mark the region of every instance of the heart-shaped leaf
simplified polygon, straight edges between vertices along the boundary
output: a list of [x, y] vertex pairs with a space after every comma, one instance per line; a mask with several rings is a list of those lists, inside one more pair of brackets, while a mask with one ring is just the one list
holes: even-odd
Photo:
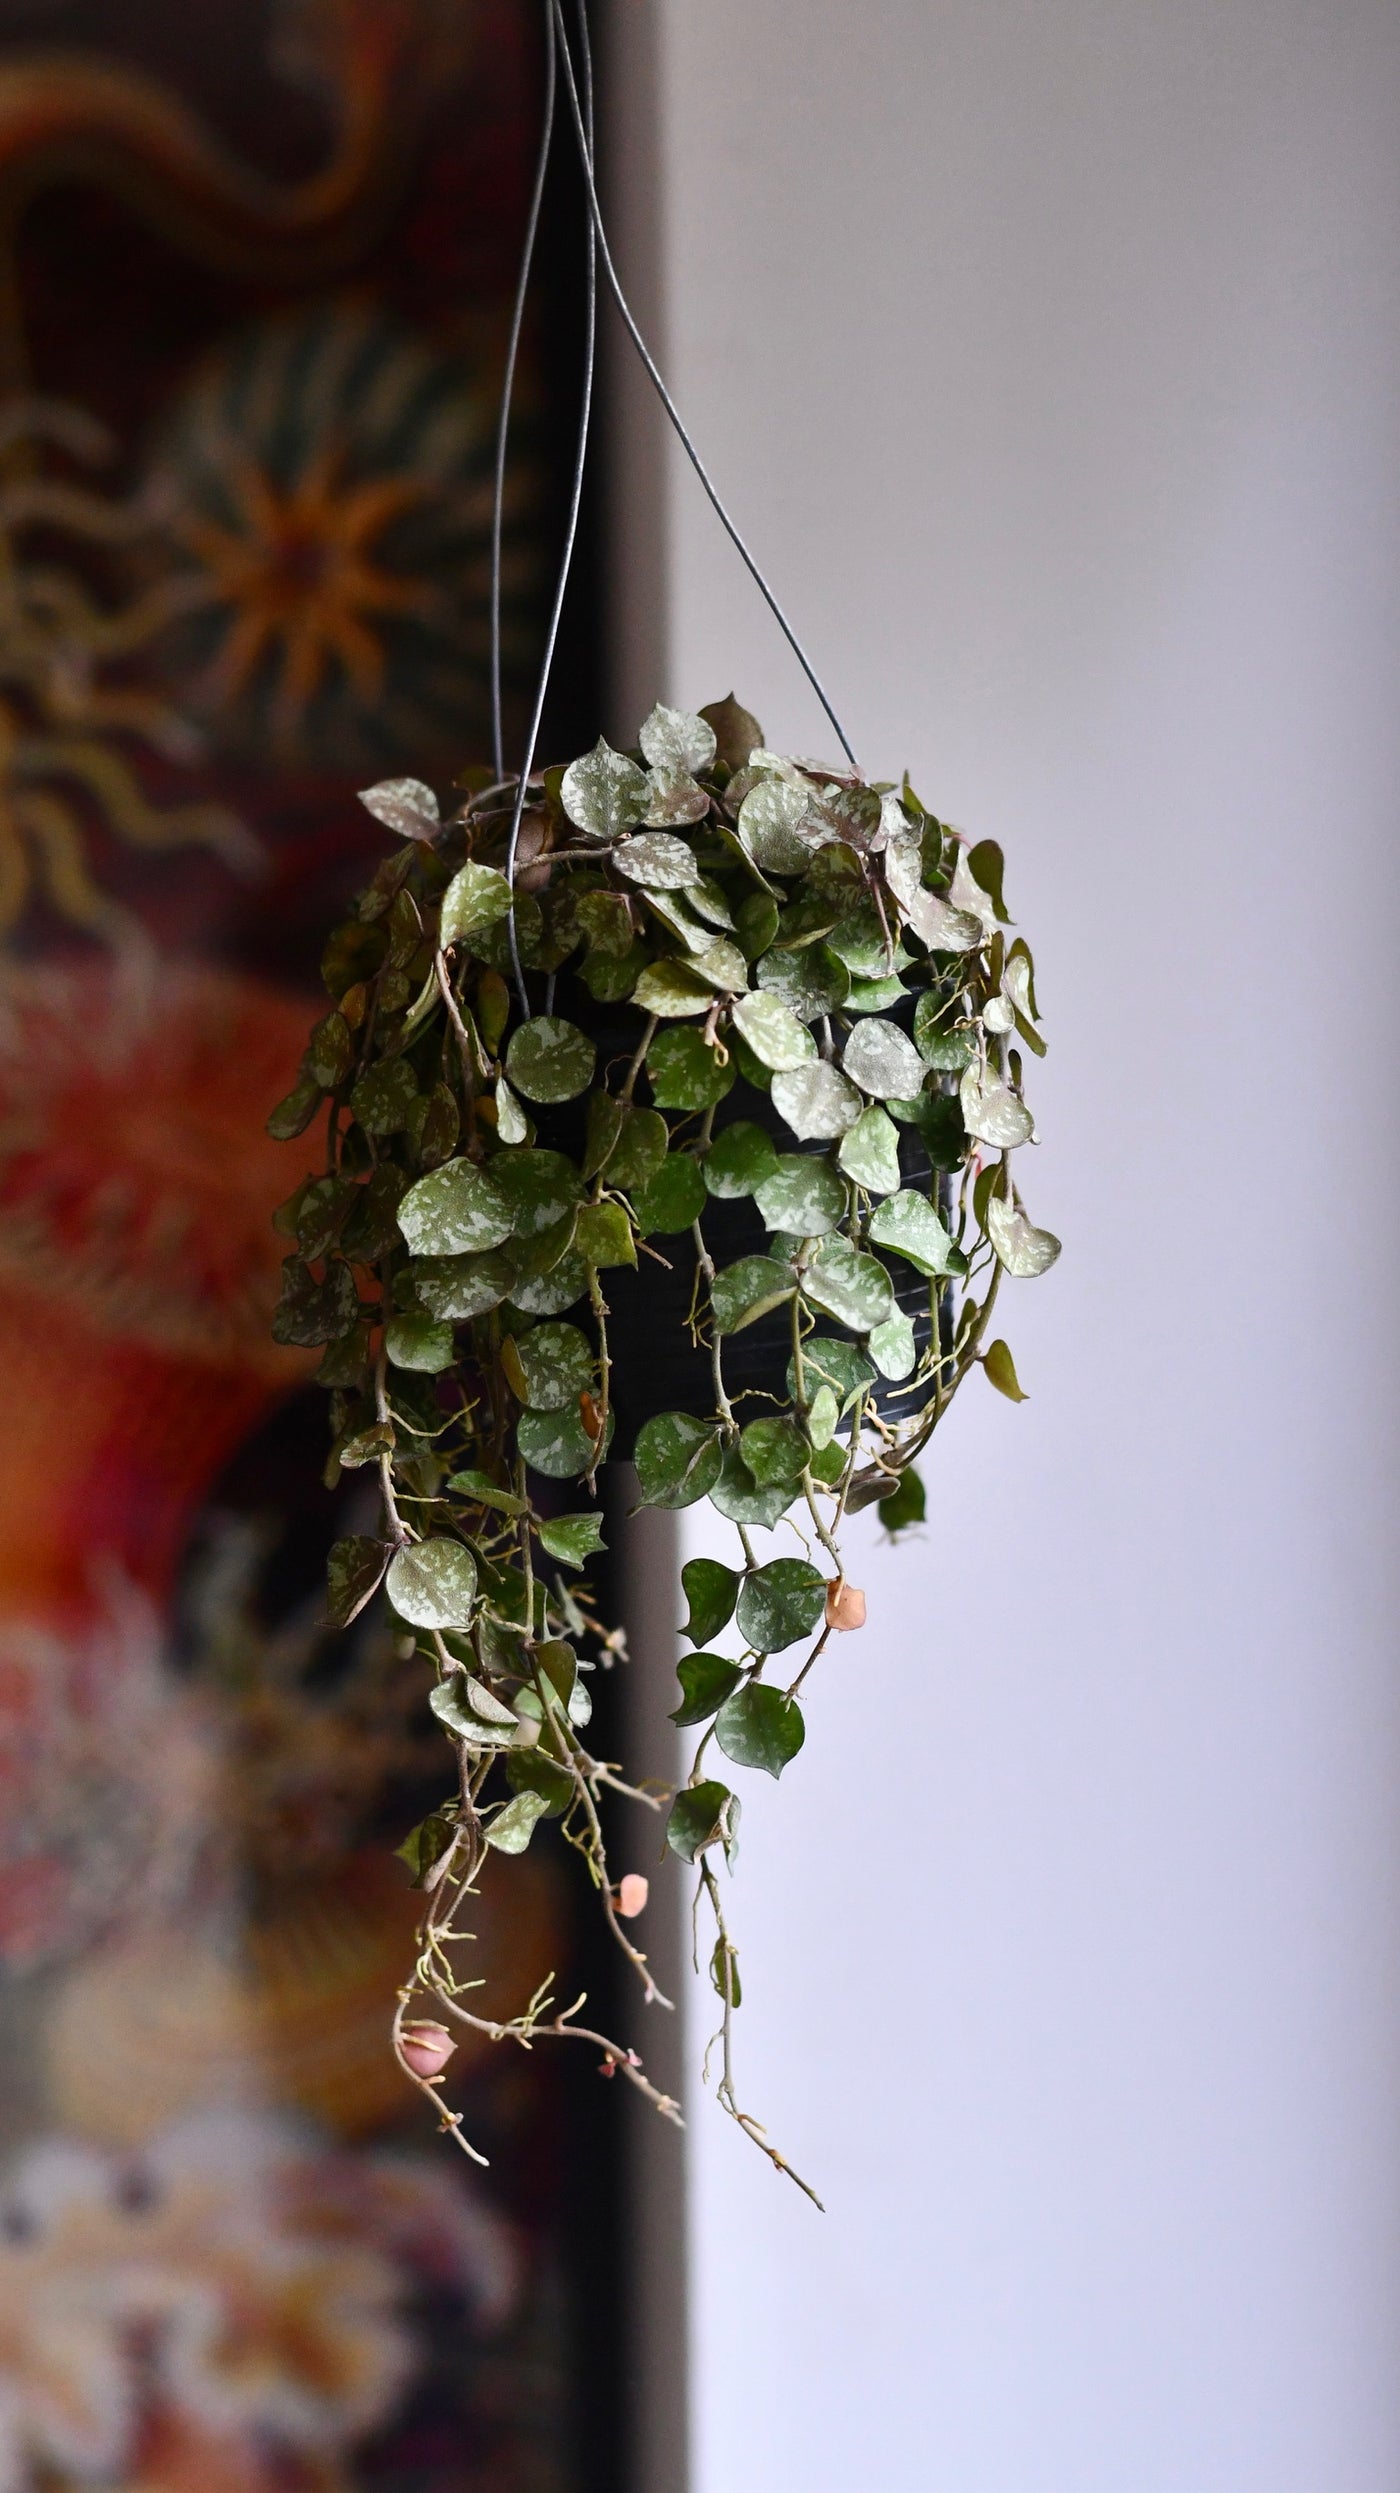
[[701, 1163], [706, 1189], [718, 1199], [734, 1199], [750, 1196], [778, 1171], [778, 1156], [770, 1136], [756, 1124], [740, 1120], [718, 1134]]
[[959, 1095], [967, 1133], [998, 1148], [1009, 1149], [1028, 1141], [1034, 1132], [1033, 1120], [1023, 1101], [989, 1068], [980, 1067], [970, 1063], [962, 1077]]
[[409, 1188], [398, 1207], [398, 1224], [408, 1245], [417, 1254], [440, 1256], [485, 1252], [499, 1245], [509, 1236], [515, 1223], [515, 1211], [496, 1175], [462, 1157], [428, 1173]]
[[682, 1568], [681, 1579], [688, 1600], [690, 1615], [683, 1632], [697, 1645], [703, 1645], [727, 1625], [734, 1612], [740, 1579], [736, 1572], [716, 1561], [700, 1558], [688, 1561]]
[[930, 1200], [913, 1190], [903, 1190], [878, 1203], [871, 1216], [868, 1233], [872, 1242], [896, 1253], [928, 1276], [963, 1275], [967, 1270], [967, 1258], [954, 1243]]
[[716, 1738], [722, 1751], [733, 1763], [765, 1771], [777, 1780], [805, 1741], [805, 1722], [796, 1700], [760, 1682], [751, 1682], [734, 1693], [721, 1708], [716, 1720]]
[[391, 1553], [382, 1541], [366, 1536], [351, 1536], [333, 1544], [327, 1564], [327, 1612], [331, 1625], [343, 1628], [352, 1623], [375, 1593], [385, 1573]]
[[[579, 1413], [567, 1411], [539, 1411], [528, 1409], [520, 1412], [516, 1430], [519, 1452], [532, 1470], [551, 1478], [582, 1478], [594, 1465], [597, 1448]], [[614, 1414], [609, 1410], [602, 1438], [602, 1452], [605, 1456], [614, 1430]]]
[[508, 914], [511, 904], [511, 888], [506, 876], [495, 869], [468, 860], [456, 873], [444, 893], [441, 908], [440, 941], [444, 949], [496, 923]]
[[669, 1509], [684, 1508], [708, 1494], [720, 1470], [722, 1444], [717, 1424], [679, 1411], [650, 1418], [638, 1433], [633, 1457], [643, 1504]]
[[709, 770], [716, 759], [717, 745], [716, 730], [707, 717], [657, 703], [642, 726], [638, 743], [646, 760], [655, 770], [690, 773]]
[[1061, 1253], [1061, 1241], [1051, 1233], [1033, 1226], [1019, 1205], [1009, 1205], [999, 1196], [993, 1196], [987, 1205], [987, 1228], [995, 1253], [1008, 1274], [1014, 1277], [1037, 1277], [1049, 1269]]
[[844, 1135], [862, 1114], [863, 1103], [860, 1093], [836, 1065], [818, 1059], [792, 1070], [773, 1073], [771, 1093], [775, 1106], [798, 1139], [829, 1140]]
[[738, 1599], [738, 1626], [748, 1645], [761, 1655], [782, 1650], [814, 1631], [825, 1603], [826, 1579], [808, 1560], [786, 1557], [769, 1562], [746, 1577]]
[[470, 1625], [476, 1601], [477, 1569], [471, 1553], [455, 1540], [434, 1537], [396, 1552], [388, 1570], [387, 1589], [394, 1608], [407, 1623], [429, 1629], [462, 1629]]
[[872, 1105], [866, 1109], [842, 1138], [837, 1156], [840, 1168], [869, 1192], [888, 1195], [900, 1187], [899, 1145], [897, 1128], [883, 1109]]
[[710, 1289], [715, 1325], [721, 1334], [734, 1334], [792, 1296], [796, 1285], [792, 1268], [766, 1256], [747, 1257], [717, 1273]]
[[877, 1258], [854, 1249], [844, 1237], [834, 1232], [817, 1243], [803, 1281], [803, 1292], [809, 1303], [862, 1334], [885, 1322], [894, 1311], [894, 1295], [887, 1271]]
[[455, 1352], [452, 1325], [419, 1313], [392, 1317], [385, 1327], [385, 1348], [388, 1359], [398, 1367], [433, 1374], [441, 1373], [453, 1364]]
[[430, 842], [438, 837], [441, 827], [438, 802], [433, 790], [417, 778], [389, 779], [359, 792], [359, 800], [369, 813], [399, 837]]
[[501, 1808], [483, 1829], [486, 1844], [510, 1856], [526, 1851], [538, 1820], [548, 1813], [549, 1803], [544, 1795], [528, 1790], [519, 1793]]
[[575, 1567], [583, 1566], [587, 1559], [605, 1548], [600, 1518], [593, 1512], [551, 1519], [539, 1527], [538, 1537], [547, 1554], [563, 1563]]
[[573, 762], [563, 774], [559, 794], [567, 816], [588, 837], [603, 841], [616, 839], [643, 819], [651, 793], [645, 773], [601, 738], [593, 750]]
[[682, 1702], [669, 1719], [684, 1729], [706, 1722], [735, 1690], [744, 1675], [740, 1663], [710, 1652], [698, 1652], [682, 1659], [676, 1668], [682, 1691]]
[[676, 1795], [667, 1823], [667, 1841], [671, 1849], [690, 1864], [715, 1841], [722, 1841], [731, 1864], [737, 1852], [737, 1831], [740, 1809], [738, 1798], [721, 1782], [710, 1780], [683, 1789]]
[[776, 1073], [799, 1068], [816, 1057], [816, 1044], [810, 1032], [780, 997], [762, 989], [741, 996], [732, 1009], [732, 1022], [760, 1062]]
[[613, 862], [619, 872], [635, 883], [662, 891], [681, 890], [695, 882], [699, 871], [693, 851], [687, 841], [677, 835], [658, 830], [641, 832], [615, 849]]

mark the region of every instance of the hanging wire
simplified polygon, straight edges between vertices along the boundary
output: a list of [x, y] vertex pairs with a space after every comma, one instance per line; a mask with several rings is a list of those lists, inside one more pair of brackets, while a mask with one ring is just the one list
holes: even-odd
[[557, 77], [555, 21], [552, 6], [547, 5], [545, 29], [545, 93], [540, 144], [509, 334], [497, 431], [491, 540], [490, 629], [491, 699], [494, 771], [499, 781], [505, 771], [501, 676], [501, 588], [503, 520], [508, 437], [516, 366], [554, 128]]
[[654, 390], [716, 514], [787, 641], [854, 771], [859, 769], [858, 759], [807, 653], [723, 501], [683, 421], [622, 289], [605, 230], [596, 185], [594, 153], [594, 82], [585, 0], [578, 0], [577, 73], [562, 0], [546, 0], [546, 92], [541, 144], [512, 321], [498, 431], [492, 533], [491, 624], [492, 717], [496, 772], [504, 777], [500, 634], [500, 583], [505, 471], [511, 395], [554, 124], [557, 61], [562, 62], [580, 163], [588, 198], [585, 332], [582, 389], [567, 517], [558, 574], [522, 766], [516, 788], [508, 846], [507, 871], [512, 897], [507, 926], [514, 980], [524, 1018], [533, 1017], [519, 947], [514, 900], [520, 831], [557, 644], [564, 601], [577, 537], [595, 377], [597, 313], [597, 268], [600, 255], [616, 306]]
[[[520, 829], [557, 642], [561, 617], [577, 535], [592, 402], [596, 354], [597, 296], [597, 249], [594, 225], [590, 218], [587, 237], [585, 336], [582, 389], [568, 513], [557, 581], [525, 751], [515, 796], [507, 858], [507, 874], [512, 896], [507, 926], [515, 985], [525, 1020], [532, 1016], [519, 948], [514, 895]], [[592, 65], [585, 24], [581, 26], [581, 57], [583, 68], [583, 101], [581, 106], [566, 30], [561, 12], [552, 11], [567, 71], [570, 94], [582, 136], [579, 143], [591, 151], [594, 119]]]
[[[671, 423], [719, 519], [788, 642], [854, 770], [859, 770], [857, 759], [834, 708], [790, 622], [722, 500], [688, 432], [621, 287], [604, 228], [595, 179], [590, 75], [586, 115], [581, 106], [563, 19], [562, 0], [546, 0], [552, 7], [561, 38], [564, 71], [597, 243], [612, 294], [638, 354]], [[582, 56], [588, 65], [586, 26], [581, 35]]]

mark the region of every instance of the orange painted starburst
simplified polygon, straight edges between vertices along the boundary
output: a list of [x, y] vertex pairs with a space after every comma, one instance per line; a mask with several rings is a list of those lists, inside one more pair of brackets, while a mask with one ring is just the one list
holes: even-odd
[[223, 476], [237, 514], [231, 525], [194, 512], [186, 515], [180, 533], [208, 575], [207, 603], [229, 610], [231, 624], [210, 673], [205, 694], [218, 704], [237, 700], [269, 662], [277, 674], [271, 714], [274, 733], [284, 745], [293, 742], [309, 708], [338, 660], [361, 702], [374, 702], [382, 690], [385, 660], [373, 619], [422, 607], [424, 587], [395, 574], [375, 552], [388, 526], [425, 495], [422, 481], [401, 475], [346, 482], [339, 448], [320, 449], [288, 487], [280, 487], [246, 455], [231, 456]]

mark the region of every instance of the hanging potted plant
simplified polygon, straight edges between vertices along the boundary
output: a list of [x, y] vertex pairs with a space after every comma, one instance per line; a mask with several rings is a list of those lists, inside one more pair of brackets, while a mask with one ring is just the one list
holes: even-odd
[[[633, 1930], [648, 1884], [634, 1869], [617, 1878], [603, 1836], [605, 1794], [656, 1814], [709, 1909], [722, 2039], [721, 2102], [781, 2171], [791, 2169], [735, 2095], [730, 2036], [739, 1978], [716, 1865], [734, 1857], [745, 1774], [781, 1775], [804, 1744], [804, 1686], [830, 1637], [862, 1625], [866, 1604], [841, 1562], [843, 1520], [873, 1503], [893, 1532], [923, 1515], [917, 1460], [973, 1369], [1019, 1400], [1012, 1354], [991, 1328], [1003, 1277], [1041, 1274], [1059, 1250], [1022, 1204], [1014, 1155], [1033, 1135], [1023, 1056], [1041, 1053], [1031, 953], [1006, 916], [1001, 850], [965, 842], [902, 781], [866, 781], [849, 754], [836, 766], [778, 754], [732, 696], [694, 714], [657, 705], [627, 753], [601, 742], [565, 767], [534, 768], [543, 680], [522, 768], [496, 767], [466, 774], [452, 809], [412, 778], [365, 791], [395, 845], [324, 955], [330, 1003], [271, 1130], [289, 1138], [324, 1116], [327, 1161], [278, 1214], [290, 1239], [277, 1338], [320, 1347], [337, 1466], [377, 1472], [382, 1521], [331, 1552], [330, 1611], [343, 1624], [385, 1592], [456, 1761], [452, 1793], [403, 1847], [425, 1901], [417, 1954], [394, 2019], [398, 2060], [472, 2154], [440, 2091], [457, 2026], [528, 2044], [541, 2036], [584, 2039], [670, 2118], [679, 2115], [634, 2054], [541, 1994], [504, 2022], [479, 2016], [461, 1955], [485, 1857], [523, 1853], [541, 1819], [559, 1821], [648, 2000], [660, 1995]], [[676, 1791], [631, 1785], [589, 1747], [590, 1678], [620, 1647], [591, 1592], [602, 1467], [627, 1456], [643, 1503], [676, 1510], [708, 1498], [736, 1532], [733, 1564], [695, 1558], [681, 1572], [689, 1613], [674, 1721], [696, 1735], [688, 1774]], [[549, 96], [561, 60], [591, 195], [586, 93], [550, 7]], [[761, 1555], [753, 1537], [786, 1517], [804, 1554]]]

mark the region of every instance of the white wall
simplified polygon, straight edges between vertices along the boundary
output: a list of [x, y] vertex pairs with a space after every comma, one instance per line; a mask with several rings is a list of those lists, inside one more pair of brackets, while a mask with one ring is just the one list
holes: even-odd
[[[745, 2093], [828, 2199], [822, 2220], [698, 2099], [691, 2120], [695, 2493], [1380, 2493], [1400, 2482], [1400, 1971], [1400, 1718], [1395, 1667], [1397, 706], [1400, 17], [1388, 0], [657, 0], [664, 226], [631, 223], [623, 253], [660, 252], [670, 369], [682, 403], [823, 665], [869, 768], [910, 769], [929, 803], [1007, 848], [1009, 900], [1037, 953], [1053, 1051], [1033, 1087], [1046, 1144], [1023, 1178], [1033, 1214], [1066, 1240], [1055, 1275], [1012, 1287], [1006, 1327], [1033, 1399], [1020, 1411], [972, 1387], [929, 1468], [939, 1511], [917, 1546], [860, 1551], [873, 1617], [813, 1688], [808, 1747], [781, 1787], [751, 1792], [735, 1903], [748, 1997], [740, 2019]], [[636, 693], [694, 703], [735, 687], [788, 750], [830, 746], [781, 646], [678, 460], [666, 469], [670, 666]]]

